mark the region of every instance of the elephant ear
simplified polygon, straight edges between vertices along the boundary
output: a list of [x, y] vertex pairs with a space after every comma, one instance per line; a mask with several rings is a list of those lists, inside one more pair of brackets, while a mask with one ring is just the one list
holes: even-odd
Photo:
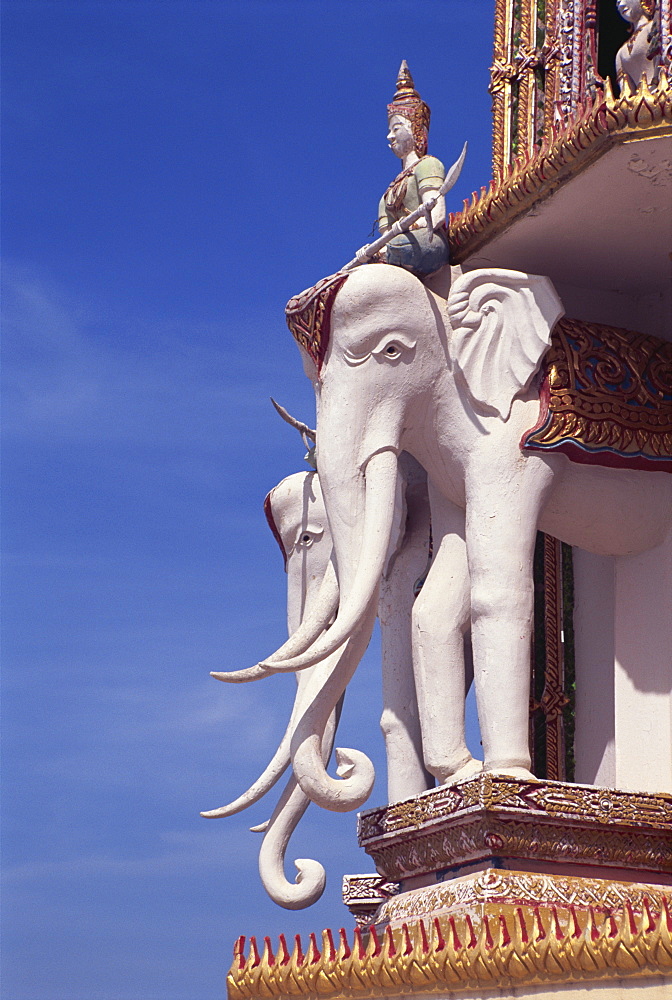
[[496, 412], [504, 421], [508, 418], [514, 398], [528, 387], [550, 343], [552, 329], [565, 311], [549, 278], [516, 271], [494, 268], [475, 270], [461, 275], [452, 285], [448, 300], [448, 315], [452, 329], [451, 354], [453, 362], [462, 374], [472, 399], [487, 410]]

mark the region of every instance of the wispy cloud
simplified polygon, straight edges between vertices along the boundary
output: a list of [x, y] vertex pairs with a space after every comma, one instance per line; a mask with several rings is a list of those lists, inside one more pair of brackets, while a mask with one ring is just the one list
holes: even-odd
[[[79, 441], [95, 439], [108, 444], [130, 444], [134, 450], [147, 441], [175, 452], [188, 444], [208, 453], [221, 451], [223, 440], [235, 441], [234, 430], [244, 434], [259, 406], [268, 407], [264, 383], [276, 369], [270, 359], [266, 371], [255, 352], [240, 351], [240, 344], [256, 341], [259, 326], [270, 321], [250, 311], [244, 329], [234, 319], [205, 327], [186, 318], [151, 323], [121, 314], [109, 315], [102, 303], [78, 300], [39, 271], [9, 262], [3, 266], [7, 433], [28, 437], [48, 432], [52, 439], [65, 437]], [[189, 470], [192, 475], [199, 456], [190, 455]]]
[[[155, 854], [123, 857], [110, 854], [91, 854], [60, 860], [38, 860], [9, 867], [4, 870], [3, 880], [9, 883], [37, 881], [44, 879], [88, 879], [92, 877], [140, 877], [144, 878], [172, 876], [177, 872], [187, 876], [215, 868], [220, 876], [239, 869], [242, 864], [254, 863], [262, 839], [249, 833], [249, 823], [229, 820], [225, 831], [223, 824], [204, 824], [205, 829], [198, 831], [170, 830], [158, 834], [159, 849]], [[228, 844], [236, 842], [236, 852], [229, 851]]]

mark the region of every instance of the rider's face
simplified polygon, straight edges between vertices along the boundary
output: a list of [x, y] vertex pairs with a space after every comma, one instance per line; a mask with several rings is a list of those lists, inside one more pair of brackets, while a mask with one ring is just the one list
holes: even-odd
[[414, 149], [414, 141], [410, 122], [406, 119], [398, 115], [393, 115], [389, 120], [389, 130], [387, 136], [390, 148], [401, 160]]

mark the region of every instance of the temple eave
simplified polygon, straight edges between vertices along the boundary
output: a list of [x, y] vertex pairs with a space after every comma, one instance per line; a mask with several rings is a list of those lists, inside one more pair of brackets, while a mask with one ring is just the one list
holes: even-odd
[[[517, 161], [508, 174], [472, 200], [462, 212], [450, 216], [451, 259], [468, 267], [499, 266], [549, 274], [553, 279], [581, 284], [581, 277], [590, 271], [591, 282], [626, 289], [633, 284], [642, 292], [642, 281], [653, 290], [666, 280], [669, 268], [669, 234], [665, 230], [672, 180], [666, 167], [672, 156], [672, 92], [664, 72], [657, 87], [651, 90], [645, 82], [617, 98], [601, 99], [564, 129], [554, 134], [551, 142], [526, 162]], [[577, 217], [583, 221], [579, 230], [575, 224]]]

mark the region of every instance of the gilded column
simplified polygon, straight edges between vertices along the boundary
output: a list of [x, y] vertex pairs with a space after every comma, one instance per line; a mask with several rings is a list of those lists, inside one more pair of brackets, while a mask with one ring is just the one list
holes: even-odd
[[514, 70], [511, 60], [511, 51], [512, 17], [511, 0], [496, 0], [493, 65], [491, 69], [491, 81], [489, 89], [493, 99], [493, 176], [500, 176], [509, 161], [511, 140], [511, 108], [512, 82]]
[[552, 132], [555, 116], [555, 103], [558, 98], [558, 85], [560, 54], [558, 39], [558, 0], [546, 0], [545, 17], [545, 39], [542, 51], [544, 74], [543, 134], [541, 139], [550, 139]]
[[515, 54], [515, 62], [517, 66], [518, 86], [518, 97], [515, 130], [515, 151], [512, 149], [512, 157], [529, 155], [532, 151], [534, 136], [535, 91], [536, 90], [535, 69], [537, 64], [536, 51], [536, 0], [520, 0], [518, 45]]

